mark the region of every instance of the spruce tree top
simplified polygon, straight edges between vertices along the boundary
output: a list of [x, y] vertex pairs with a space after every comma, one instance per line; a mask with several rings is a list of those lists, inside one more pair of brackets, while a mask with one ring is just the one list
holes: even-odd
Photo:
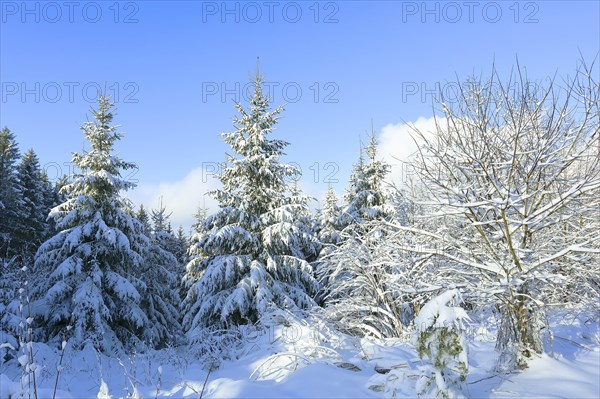
[[236, 131], [222, 134], [224, 140], [238, 156], [228, 155], [229, 167], [225, 168], [220, 178], [224, 189], [213, 192], [221, 207], [231, 206], [251, 215], [260, 215], [273, 208], [283, 204], [284, 195], [288, 188], [285, 178], [298, 174], [298, 169], [292, 166], [280, 163], [279, 159], [284, 155], [283, 149], [289, 144], [285, 141], [276, 139], [267, 139], [267, 135], [272, 132], [284, 107], [281, 106], [271, 112], [269, 105], [270, 99], [264, 95], [262, 90], [263, 78], [257, 74], [253, 83], [254, 93], [248, 111], [240, 103], [236, 103], [235, 108], [241, 113], [232, 120]]
[[[389, 171], [389, 166], [386, 162], [377, 159], [377, 147], [378, 143], [373, 128], [370, 135], [370, 141], [366, 148], [361, 145], [360, 157], [358, 163], [354, 165], [350, 180], [350, 186], [345, 195], [347, 205], [343, 213], [344, 223], [346, 226], [367, 221], [386, 218], [393, 214], [393, 208], [386, 203], [387, 196], [383, 188], [384, 180]], [[366, 163], [363, 155], [366, 154], [368, 158]]]
[[95, 119], [85, 123], [82, 127], [86, 138], [89, 142], [91, 147], [90, 151], [80, 154], [74, 153], [72, 159], [76, 166], [81, 170], [82, 174], [78, 176], [78, 180], [73, 184], [73, 188], [81, 194], [88, 195], [97, 202], [111, 201], [121, 190], [127, 190], [133, 188], [135, 184], [120, 177], [121, 170], [127, 170], [135, 168], [135, 164], [126, 162], [112, 155], [114, 144], [123, 137], [122, 133], [117, 132], [118, 126], [110, 126], [114, 116], [111, 111], [113, 104], [108, 97], [101, 96], [98, 101], [98, 110], [90, 109]]

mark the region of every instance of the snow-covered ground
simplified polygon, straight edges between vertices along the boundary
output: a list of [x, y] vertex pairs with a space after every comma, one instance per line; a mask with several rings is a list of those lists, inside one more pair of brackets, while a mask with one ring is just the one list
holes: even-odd
[[[248, 330], [244, 332], [245, 343], [236, 347], [230, 346], [230, 351], [237, 354], [237, 360], [224, 360], [218, 368], [207, 375], [206, 362], [200, 362], [191, 348], [175, 348], [113, 360], [98, 354], [90, 348], [76, 352], [67, 347], [61, 368], [56, 398], [132, 397], [249, 398], [353, 398], [416, 397], [415, 386], [421, 363], [411, 342], [399, 340], [354, 339], [337, 333], [322, 325], [298, 320], [287, 326], [280, 326], [260, 332]], [[464, 388], [466, 397], [480, 398], [495, 397], [600, 398], [600, 334], [597, 322], [578, 317], [553, 322], [553, 342], [547, 341], [546, 354], [531, 361], [528, 369], [520, 373], [502, 374], [495, 373], [496, 358], [493, 333], [482, 327], [473, 327], [469, 347], [470, 372]], [[35, 362], [41, 366], [35, 374], [39, 398], [52, 397], [60, 355], [58, 350], [43, 344], [34, 344]], [[27, 390], [27, 379], [20, 383], [21, 372], [16, 359], [0, 367], [0, 398], [20, 397], [20, 393]]]

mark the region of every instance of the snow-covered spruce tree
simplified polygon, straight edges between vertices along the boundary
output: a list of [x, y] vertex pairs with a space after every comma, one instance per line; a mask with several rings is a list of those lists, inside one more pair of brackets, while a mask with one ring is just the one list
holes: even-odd
[[19, 187], [21, 194], [21, 202], [19, 206], [18, 223], [19, 228], [15, 235], [14, 243], [25, 258], [32, 258], [40, 244], [47, 239], [49, 227], [46, 221], [50, 208], [48, 208], [49, 202], [46, 197], [48, 188], [44, 187], [44, 184], [37, 156], [33, 150], [29, 150], [22, 158], [17, 170], [17, 178]]
[[[18, 207], [20, 203], [20, 195], [16, 173], [17, 163], [20, 155], [15, 136], [5, 127], [0, 132], [0, 269], [0, 344], [6, 343], [18, 349], [18, 342], [16, 338], [18, 334], [18, 318], [9, 311], [9, 304], [17, 298], [17, 286], [19, 265], [17, 261], [16, 252], [12, 244], [18, 219]], [[2, 350], [2, 357], [8, 354], [8, 350]]]
[[142, 272], [144, 255], [149, 240], [143, 233], [143, 226], [130, 214], [126, 201], [119, 193], [133, 187], [133, 183], [122, 178], [121, 171], [135, 168], [134, 164], [126, 162], [113, 155], [113, 146], [122, 136], [112, 124], [113, 117], [109, 98], [101, 96], [98, 101], [98, 110], [92, 110], [94, 119], [85, 123], [82, 128], [91, 149], [82, 153], [74, 153], [72, 160], [79, 170], [60, 191], [67, 199], [51, 211], [50, 217], [54, 219], [59, 232], [43, 244], [36, 254], [35, 268], [48, 276], [36, 284], [34, 293], [50, 340], [62, 339], [66, 325], [72, 325], [72, 343], [76, 348], [90, 342], [101, 351], [114, 353], [141, 344], [140, 339], [149, 322], [146, 314], [140, 307], [141, 298], [147, 286], [138, 278]]
[[[346, 205], [342, 213], [342, 222], [344, 227], [359, 223], [376, 219], [382, 219], [389, 218], [393, 213], [393, 208], [388, 205], [386, 201], [387, 196], [383, 188], [384, 180], [390, 169], [389, 165], [384, 161], [377, 159], [377, 141], [375, 133], [372, 129], [370, 137], [370, 141], [365, 150], [361, 148], [361, 152], [358, 163], [354, 165], [350, 180], [350, 185], [345, 195]], [[367, 162], [365, 162], [363, 151], [367, 156]]]
[[[18, 325], [19, 319], [15, 312], [11, 311], [11, 303], [18, 299], [19, 271], [21, 264], [21, 258], [15, 244], [19, 221], [20, 191], [17, 176], [17, 165], [20, 155], [14, 134], [6, 127], [0, 131], [0, 344], [10, 344], [12, 348], [18, 349], [18, 335], [19, 329]], [[2, 349], [1, 356], [14, 356], [15, 352], [11, 350], [11, 355], [8, 355], [8, 349]]]
[[350, 206], [353, 202], [357, 202], [358, 194], [366, 189], [366, 185], [364, 179], [364, 172], [365, 164], [363, 143], [361, 141], [360, 145], [359, 158], [357, 162], [353, 164], [347, 188], [344, 195], [343, 220], [345, 226], [353, 222], [361, 222], [357, 215], [348, 215]]
[[161, 198], [159, 206], [157, 209], [152, 209], [150, 213], [150, 218], [152, 222], [152, 227], [154, 232], [157, 233], [162, 232], [169, 233], [170, 227], [170, 222], [169, 220], [172, 213], [167, 213], [166, 207], [162, 204], [162, 198]]
[[20, 194], [16, 172], [17, 168], [17, 163], [20, 157], [18, 146], [14, 134], [6, 127], [0, 131], [0, 258], [4, 259], [8, 262], [18, 252], [11, 245], [15, 233], [18, 229], [18, 210], [20, 203]]
[[[170, 222], [170, 217], [171, 213], [167, 213], [166, 208], [161, 202], [158, 209], [151, 210], [150, 216], [152, 227], [152, 234], [155, 241], [165, 250], [171, 253], [177, 258], [186, 248], [182, 248], [182, 244], [173, 233]], [[183, 275], [184, 269], [184, 265], [178, 265], [171, 271], [175, 272], [179, 280]]]
[[46, 172], [42, 170], [41, 177], [41, 183], [43, 192], [44, 206], [46, 210], [45, 221], [47, 227], [47, 231], [43, 241], [57, 233], [56, 232], [55, 223], [53, 219], [48, 217], [50, 210], [64, 201], [64, 198], [59, 193], [63, 183], [61, 178], [55, 183], [51, 182]]
[[318, 222], [318, 233], [320, 241], [327, 246], [327, 244], [338, 244], [340, 240], [341, 220], [340, 222], [341, 212], [338, 202], [338, 199], [331, 184], [330, 184], [326, 193], [323, 206], [318, 212], [317, 216]]
[[170, 249], [175, 239], [170, 233], [164, 231], [168, 225], [168, 215], [166, 215], [166, 208], [161, 204], [160, 208], [149, 213], [142, 204], [135, 214], [142, 227], [144, 233], [150, 240], [149, 245], [144, 257], [141, 279], [147, 287], [140, 305], [147, 315], [150, 326], [144, 329], [144, 340], [155, 348], [159, 348], [169, 344], [175, 344], [181, 341], [182, 335], [178, 307], [181, 301], [180, 292], [181, 288], [180, 279], [184, 265], [177, 260], [175, 255]]
[[181, 224], [177, 230], [175, 237], [176, 241], [176, 246], [174, 254], [182, 267], [181, 268], [183, 274], [185, 271], [185, 265], [187, 262], [187, 250], [189, 247], [189, 239], [184, 230]]
[[[10, 246], [13, 257], [5, 262], [0, 279], [0, 288], [3, 292], [0, 299], [3, 316], [0, 321], [0, 329], [8, 332], [15, 336], [24, 337], [18, 324], [23, 322], [22, 314], [29, 313], [29, 305], [22, 309], [24, 297], [29, 301], [27, 281], [36, 281], [36, 270], [32, 268], [34, 254], [41, 243], [50, 235], [50, 225], [46, 220], [55, 193], [51, 184], [47, 183], [47, 177], [41, 172], [38, 159], [34, 152], [30, 149], [22, 158], [17, 168], [16, 178], [19, 196], [19, 201], [16, 205], [15, 214], [16, 218]], [[20, 294], [18, 290], [22, 290]]]
[[[325, 197], [323, 207], [317, 211], [316, 220], [317, 224], [316, 228], [319, 239], [322, 245], [318, 259], [312, 264], [318, 276], [322, 273], [318, 270], [326, 266], [326, 262], [322, 262], [325, 256], [335, 250], [336, 246], [341, 242], [342, 216], [337, 197], [330, 183]], [[320, 284], [320, 289], [316, 298], [317, 302], [321, 305], [323, 305], [326, 297], [329, 293], [329, 283], [327, 275], [323, 275]]]
[[391, 220], [394, 212], [383, 189], [384, 180], [390, 168], [385, 162], [377, 159], [377, 141], [372, 131], [370, 142], [365, 152], [369, 162], [364, 161], [362, 149], [361, 156], [352, 173], [351, 184], [345, 198], [348, 204], [342, 212], [341, 223], [342, 231], [336, 246], [331, 247], [323, 252], [317, 264], [317, 272], [321, 288], [320, 296], [326, 299], [326, 314], [344, 330], [361, 335], [367, 334], [381, 337], [390, 336], [398, 336], [402, 333], [403, 307], [401, 298], [390, 291], [388, 283], [396, 267], [386, 262], [373, 263], [379, 256], [380, 247], [375, 243], [387, 240], [387, 232], [384, 221]]
[[515, 81], [502, 82], [494, 70], [490, 79], [462, 83], [459, 99], [447, 106], [442, 103], [445, 119], [439, 119], [433, 137], [423, 132], [415, 132], [420, 144], [415, 169], [428, 195], [432, 213], [429, 227], [420, 231], [397, 227], [415, 235], [407, 249], [420, 254], [439, 257], [458, 265], [470, 288], [470, 299], [491, 305], [500, 312], [500, 325], [497, 345], [506, 366], [523, 368], [534, 353], [543, 351], [541, 332], [545, 328], [546, 292], [552, 288], [563, 289], [576, 279], [591, 281], [598, 268], [591, 260], [600, 250], [600, 229], [573, 228], [581, 215], [597, 215], [600, 184], [600, 159], [596, 150], [600, 126], [598, 107], [600, 89], [591, 72], [582, 67], [563, 89], [552, 83], [533, 85], [520, 70]]
[[150, 217], [142, 203], [139, 208], [137, 214], [136, 212], [136, 217], [143, 227], [143, 231], [146, 236], [150, 236], [151, 235], [152, 227], [150, 221]]
[[298, 174], [296, 167], [282, 163], [283, 149], [289, 144], [281, 140], [267, 138], [274, 129], [283, 107], [270, 111], [269, 100], [263, 93], [263, 78], [257, 74], [254, 84], [254, 93], [247, 110], [240, 104], [235, 105], [241, 116], [234, 118], [235, 131], [223, 134], [224, 140], [233, 150], [220, 176], [222, 188], [212, 193], [218, 202], [221, 210], [207, 218], [202, 229], [195, 237], [190, 252], [192, 259], [188, 264], [185, 279], [189, 288], [184, 304], [184, 327], [191, 336], [199, 328], [207, 326], [227, 326], [255, 322], [273, 306], [293, 311], [310, 307], [316, 284], [312, 268], [306, 259], [312, 255], [304, 251], [317, 241], [315, 237], [300, 230], [295, 217], [306, 205], [304, 201], [295, 202], [288, 197], [289, 187], [285, 180]]
[[0, 364], [16, 356], [19, 345], [19, 323], [22, 319], [18, 316], [18, 312], [14, 312], [12, 308], [18, 297], [18, 292], [19, 270], [14, 264], [16, 261], [16, 256], [9, 260], [0, 259], [0, 360]]
[[458, 289], [453, 289], [443, 293], [432, 299], [424, 305], [415, 320], [415, 338], [418, 354], [421, 359], [426, 358], [429, 363], [423, 370], [423, 374], [417, 384], [417, 391], [420, 396], [443, 398], [465, 397], [460, 390], [467, 376], [468, 372], [467, 339], [465, 331], [465, 325], [470, 319], [462, 307], [462, 298]]
[[159, 209], [151, 211], [152, 231], [150, 235], [150, 244], [144, 260], [144, 272], [142, 279], [147, 286], [146, 292], [142, 300], [141, 305], [148, 317], [149, 321], [148, 327], [144, 329], [144, 338], [151, 342], [154, 347], [162, 347], [167, 344], [174, 344], [179, 342], [181, 338], [181, 328], [178, 307], [181, 301], [179, 293], [182, 266], [171, 251], [175, 238], [165, 230], [168, 225], [168, 218], [165, 207], [161, 205]]
[[298, 184], [299, 175], [297, 175], [289, 190], [289, 195], [287, 198], [288, 208], [291, 213], [289, 216], [289, 220], [293, 221], [293, 227], [288, 234], [295, 239], [295, 243], [291, 244], [298, 250], [298, 256], [307, 261], [312, 262], [316, 260], [322, 248], [322, 243], [318, 238], [318, 231], [317, 221], [314, 216], [309, 207], [309, 203], [316, 200], [314, 198], [303, 194]]

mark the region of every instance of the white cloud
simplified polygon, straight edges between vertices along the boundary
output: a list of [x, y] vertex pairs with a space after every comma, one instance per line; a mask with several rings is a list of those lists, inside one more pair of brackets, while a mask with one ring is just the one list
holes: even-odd
[[194, 216], [199, 206], [205, 206], [209, 208], [209, 212], [213, 212], [217, 210], [218, 206], [211, 196], [204, 194], [220, 186], [219, 181], [215, 178], [211, 168], [202, 167], [191, 170], [182, 180], [171, 182], [162, 182], [158, 184], [141, 184], [135, 189], [128, 194], [128, 196], [138, 208], [142, 203], [148, 210], [158, 208], [161, 196], [164, 205], [168, 212], [173, 212], [170, 218], [173, 228], [177, 229], [180, 224], [187, 231], [195, 221]]
[[[394, 124], [389, 124], [383, 127], [379, 137], [379, 154], [391, 167], [391, 171], [388, 177], [388, 181], [397, 185], [401, 185], [411, 173], [410, 168], [406, 164], [416, 152], [418, 148], [413, 138], [415, 129], [425, 134], [426, 137], [432, 135], [435, 130], [435, 120], [433, 117], [429, 118], [420, 117], [414, 122]], [[439, 118], [437, 123], [444, 123]]]

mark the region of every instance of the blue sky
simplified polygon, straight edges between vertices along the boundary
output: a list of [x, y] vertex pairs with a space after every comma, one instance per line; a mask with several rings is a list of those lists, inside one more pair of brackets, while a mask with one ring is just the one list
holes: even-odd
[[234, 97], [243, 97], [242, 91], [260, 56], [260, 70], [271, 85], [275, 105], [289, 101], [276, 135], [289, 141], [287, 160], [298, 164], [303, 170], [302, 186], [311, 194], [319, 197], [327, 187], [327, 177], [340, 181], [333, 186], [342, 194], [351, 166], [358, 156], [359, 142], [372, 125], [382, 137], [399, 136], [382, 144], [383, 156], [401, 152], [404, 141], [409, 142], [401, 124], [432, 116], [430, 91], [437, 84], [489, 71], [494, 61], [501, 73], [507, 73], [517, 57], [532, 79], [572, 73], [580, 54], [592, 61], [600, 49], [600, 7], [597, 1], [459, 1], [455, 2], [389, 1], [290, 2], [110, 1], [39, 2], [0, 1], [0, 126], [7, 126], [16, 134], [22, 150], [34, 148], [51, 177], [69, 171], [70, 153], [82, 150], [83, 140], [79, 126], [84, 122], [97, 87], [106, 87], [118, 103], [116, 120], [127, 134], [117, 149], [124, 159], [138, 163], [139, 171], [132, 178], [140, 182], [131, 199], [155, 207], [161, 194], [173, 212], [173, 224], [189, 225], [196, 206], [202, 203], [204, 191], [216, 185], [210, 175], [227, 150], [218, 133], [231, 130]]

